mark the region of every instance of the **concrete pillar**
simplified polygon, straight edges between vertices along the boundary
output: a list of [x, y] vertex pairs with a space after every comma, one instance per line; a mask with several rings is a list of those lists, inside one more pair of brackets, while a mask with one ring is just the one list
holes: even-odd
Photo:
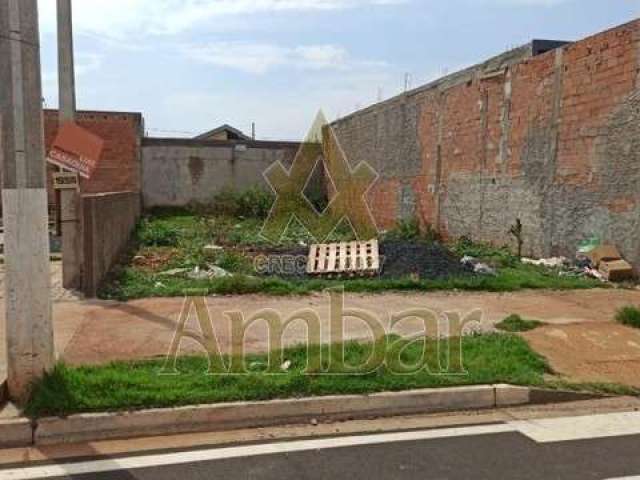
[[5, 285], [8, 385], [11, 398], [18, 402], [26, 400], [31, 383], [54, 365], [54, 351], [50, 296], [50, 272], [48, 234], [46, 177], [44, 147], [37, 0], [0, 0], [0, 140], [2, 159], [2, 201], [4, 225], [5, 259]]
[[[79, 192], [72, 190], [62, 190], [59, 195], [60, 203], [58, 210], [61, 221], [63, 276], [63, 287], [71, 289], [80, 289], [82, 285], [82, 237], [80, 217], [80, 203]], [[59, 95], [59, 120], [61, 125], [64, 123], [74, 121], [76, 116], [76, 104], [73, 39], [72, 6], [71, 0], [57, 0], [58, 60]]]
[[58, 64], [59, 98], [59, 118], [61, 123], [75, 120], [76, 108], [75, 77], [73, 39], [72, 8], [71, 0], [57, 0]]

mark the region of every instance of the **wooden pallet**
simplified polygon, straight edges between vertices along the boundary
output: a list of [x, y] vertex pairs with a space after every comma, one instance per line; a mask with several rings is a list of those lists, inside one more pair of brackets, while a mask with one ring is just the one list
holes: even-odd
[[328, 244], [317, 244], [311, 245], [308, 259], [307, 270], [308, 274], [324, 275], [343, 274], [368, 274], [377, 273], [380, 268], [379, 245], [377, 240], [371, 240], [366, 242], [348, 242]]

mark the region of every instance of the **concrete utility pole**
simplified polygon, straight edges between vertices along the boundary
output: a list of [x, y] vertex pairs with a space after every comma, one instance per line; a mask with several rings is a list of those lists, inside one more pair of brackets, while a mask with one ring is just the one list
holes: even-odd
[[[75, 78], [73, 40], [72, 7], [71, 0], [57, 0], [58, 57], [59, 99], [59, 119], [60, 125], [75, 121], [76, 110]], [[62, 241], [63, 287], [71, 289], [80, 289], [82, 285], [82, 236], [80, 218], [80, 196], [78, 191], [65, 189], [60, 192], [60, 218]]]
[[59, 79], [59, 117], [60, 123], [71, 121], [75, 121], [76, 109], [75, 76], [73, 39], [72, 8], [71, 0], [57, 0], [58, 61]]
[[47, 210], [47, 199], [44, 146], [37, 0], [0, 0], [0, 109], [1, 131], [0, 140], [2, 160], [2, 204], [4, 224], [5, 288], [8, 376], [8, 385], [11, 398], [19, 403], [26, 400], [31, 383], [54, 365], [54, 351], [50, 296], [50, 273]]

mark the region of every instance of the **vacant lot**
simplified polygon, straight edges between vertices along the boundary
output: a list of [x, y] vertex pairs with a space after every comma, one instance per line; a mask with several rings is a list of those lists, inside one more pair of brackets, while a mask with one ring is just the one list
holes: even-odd
[[[165, 210], [152, 212], [141, 221], [130, 251], [120, 266], [116, 268], [100, 292], [102, 298], [125, 300], [135, 298], [181, 296], [194, 289], [207, 294], [238, 294], [263, 293], [276, 295], [305, 294], [341, 284], [349, 292], [456, 290], [493, 291], [514, 291], [522, 289], [577, 289], [601, 287], [602, 283], [576, 276], [566, 275], [555, 269], [522, 264], [508, 249], [476, 244], [466, 239], [447, 244], [442, 243], [432, 234], [422, 234], [411, 224], [403, 224], [397, 230], [380, 235], [383, 268], [379, 276], [364, 278], [321, 278], [308, 276], [304, 270], [309, 245], [314, 241], [300, 225], [293, 223], [279, 244], [271, 244], [259, 235], [264, 221], [259, 215], [247, 216], [237, 214]], [[459, 262], [464, 255], [473, 256], [494, 270], [495, 274], [478, 274]], [[342, 224], [332, 235], [329, 241], [353, 241], [351, 229]]]

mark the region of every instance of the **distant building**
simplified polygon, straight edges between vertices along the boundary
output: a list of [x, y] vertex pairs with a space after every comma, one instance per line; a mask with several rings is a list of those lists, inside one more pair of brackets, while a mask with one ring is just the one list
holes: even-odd
[[195, 137], [193, 138], [196, 140], [240, 140], [249, 141], [253, 139], [250, 136], [246, 135], [241, 131], [227, 124], [223, 125]]

